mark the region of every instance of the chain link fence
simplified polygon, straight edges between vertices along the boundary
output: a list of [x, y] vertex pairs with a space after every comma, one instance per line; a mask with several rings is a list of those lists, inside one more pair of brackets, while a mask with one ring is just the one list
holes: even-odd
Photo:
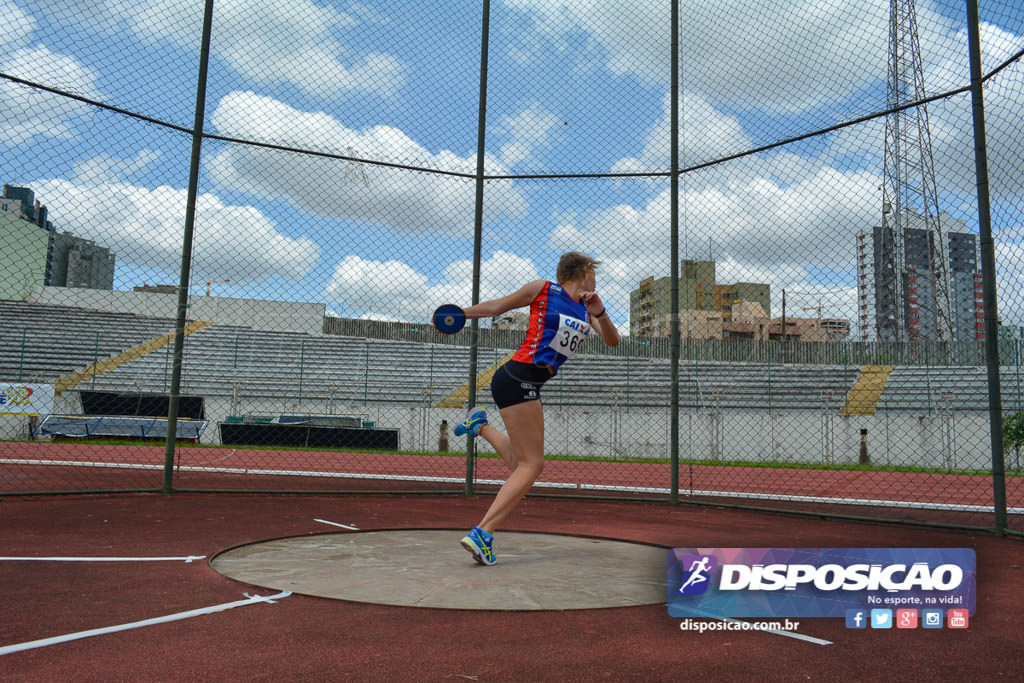
[[491, 447], [452, 434], [470, 406], [488, 406], [492, 425], [503, 426], [488, 389], [490, 376], [523, 342], [527, 320], [523, 309], [442, 336], [429, 322], [437, 305], [495, 300], [534, 280], [553, 280], [560, 253], [576, 249], [600, 259], [596, 288], [623, 340], [613, 348], [594, 338], [544, 386], [546, 466], [534, 492], [710, 503], [1023, 532], [1021, 363], [1024, 355], [1024, 206], [1021, 186], [1024, 14], [1017, 3], [923, 1], [694, 3], [685, 1], [332, 3], [303, 0], [116, 1], [7, 0], [0, 49], [2, 209], [0, 223], [0, 495], [95, 490], [495, 491], [509, 472]]

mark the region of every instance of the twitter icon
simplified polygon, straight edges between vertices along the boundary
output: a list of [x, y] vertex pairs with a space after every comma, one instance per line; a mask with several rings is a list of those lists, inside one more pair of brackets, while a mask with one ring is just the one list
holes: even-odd
[[871, 609], [871, 624], [872, 628], [881, 629], [892, 629], [892, 609]]

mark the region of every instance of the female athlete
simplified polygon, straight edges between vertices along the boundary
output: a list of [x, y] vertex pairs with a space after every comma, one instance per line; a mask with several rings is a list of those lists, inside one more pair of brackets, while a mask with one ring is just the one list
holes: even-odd
[[466, 319], [498, 316], [513, 309], [530, 306], [528, 330], [525, 339], [511, 359], [497, 370], [491, 384], [491, 392], [507, 431], [507, 436], [488, 423], [485, 409], [472, 408], [467, 419], [454, 429], [455, 436], [466, 434], [482, 437], [493, 447], [511, 472], [481, 521], [460, 542], [480, 564], [492, 565], [497, 561], [493, 549], [493, 533], [527, 493], [544, 468], [544, 417], [539, 395], [543, 384], [557, 373], [560, 366], [575, 354], [594, 330], [608, 346], [619, 344], [618, 330], [612, 323], [596, 290], [596, 267], [600, 262], [580, 252], [569, 252], [561, 256], [556, 272], [557, 282], [538, 280], [530, 282], [508, 296], [474, 305], [465, 309]]

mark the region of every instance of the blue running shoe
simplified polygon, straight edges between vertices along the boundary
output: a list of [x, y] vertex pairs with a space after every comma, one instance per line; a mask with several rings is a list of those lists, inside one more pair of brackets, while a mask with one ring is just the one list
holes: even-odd
[[477, 563], [483, 565], [492, 565], [496, 563], [496, 558], [493, 552], [493, 535], [476, 526], [463, 537], [460, 542], [465, 549], [472, 554]]
[[488, 423], [485, 409], [472, 408], [467, 419], [455, 427], [454, 432], [454, 436], [461, 436], [467, 433], [477, 437], [480, 427]]

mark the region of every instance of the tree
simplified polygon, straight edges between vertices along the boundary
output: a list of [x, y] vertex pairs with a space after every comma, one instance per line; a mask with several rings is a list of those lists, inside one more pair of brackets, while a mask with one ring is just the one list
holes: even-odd
[[1017, 464], [1016, 468], [1019, 472], [1020, 467], [1019, 458], [1021, 449], [1024, 444], [1024, 409], [1012, 415], [1005, 416], [1003, 420], [1003, 430], [1004, 448], [1011, 447], [1014, 449], [1017, 456]]

